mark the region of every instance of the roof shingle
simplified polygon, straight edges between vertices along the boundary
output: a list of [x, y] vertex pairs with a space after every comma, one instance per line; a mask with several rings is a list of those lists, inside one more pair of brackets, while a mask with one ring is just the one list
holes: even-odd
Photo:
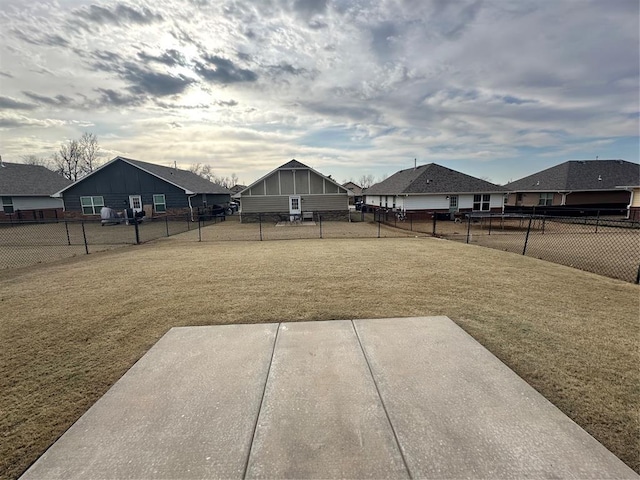
[[577, 191], [600, 190], [612, 190], [619, 186], [636, 185], [640, 183], [640, 164], [630, 162], [622, 160], [571, 160], [509, 183], [505, 187], [510, 191]]
[[365, 190], [364, 194], [371, 195], [426, 194], [455, 193], [485, 193], [505, 191], [505, 188], [483, 180], [433, 163], [400, 171]]
[[194, 173], [188, 171], [159, 165], [123, 157], [117, 157], [133, 165], [159, 177], [184, 189], [194, 193], [219, 194], [231, 194], [230, 190], [221, 185], [212, 182]]
[[49, 196], [72, 183], [70, 181], [58, 174], [42, 166], [11, 163], [3, 162], [0, 167], [0, 195], [9, 196]]

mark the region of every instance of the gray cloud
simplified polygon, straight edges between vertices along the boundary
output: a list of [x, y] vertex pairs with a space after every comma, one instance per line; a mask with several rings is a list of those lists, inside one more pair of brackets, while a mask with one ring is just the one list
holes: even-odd
[[21, 102], [10, 97], [0, 96], [0, 108], [6, 109], [27, 110], [32, 110], [36, 108], [36, 106], [32, 104]]
[[121, 77], [131, 84], [129, 90], [138, 94], [147, 94], [155, 96], [167, 96], [176, 95], [184, 92], [196, 80], [181, 75], [175, 76], [163, 73], [154, 72], [149, 70], [144, 70], [130, 62], [126, 62], [120, 72]]
[[69, 106], [74, 102], [73, 99], [64, 95], [56, 95], [55, 97], [51, 97], [37, 94], [32, 92], [24, 91], [22, 93], [26, 96], [39, 103], [51, 106]]
[[142, 60], [146, 62], [154, 62], [162, 64], [169, 66], [181, 66], [185, 65], [185, 58], [181, 53], [174, 49], [170, 49], [158, 56], [148, 54], [144, 52], [139, 52], [138, 57]]
[[14, 78], [14, 76], [12, 74], [4, 72], [0, 72], [0, 76], [3, 76], [9, 78]]
[[11, 33], [16, 37], [27, 43], [38, 46], [50, 46], [69, 47], [70, 43], [68, 40], [57, 34], [50, 34], [32, 33], [30, 37], [26, 32], [18, 29], [12, 29]]
[[[95, 69], [110, 73], [115, 73], [129, 84], [128, 90], [137, 95], [168, 96], [183, 93], [195, 80], [182, 75], [172, 75], [143, 68], [135, 63], [124, 60], [118, 53], [107, 51], [95, 51], [90, 55], [94, 60], [91, 65]], [[127, 103], [136, 102], [133, 98], [114, 95], [112, 90], [104, 89], [102, 91], [104, 100]], [[168, 51], [173, 53], [158, 57], [142, 54], [147, 61], [158, 61], [162, 63], [173, 62], [171, 55], [180, 55], [175, 51]]]
[[253, 82], [258, 79], [258, 75], [254, 72], [250, 70], [237, 67], [232, 61], [218, 56], [209, 55], [205, 55], [201, 58], [207, 63], [196, 62], [196, 72], [206, 80], [215, 83], [228, 84], [242, 82]]
[[73, 12], [76, 16], [94, 23], [103, 24], [123, 25], [130, 24], [149, 24], [163, 20], [162, 15], [155, 13], [146, 7], [139, 10], [125, 4], [119, 3], [114, 6], [108, 7], [104, 7], [97, 5], [92, 5], [88, 7], [83, 7], [78, 9]]
[[269, 68], [277, 73], [281, 73], [280, 72], [296, 76], [308, 74], [310, 72], [304, 68], [294, 68], [291, 64], [284, 62], [280, 63], [282, 64], [276, 65], [270, 65]]
[[300, 14], [305, 17], [309, 17], [316, 14], [322, 14], [326, 12], [327, 6], [327, 0], [295, 0], [293, 4], [293, 8]]
[[100, 98], [98, 101], [98, 106], [113, 106], [122, 107], [137, 106], [141, 104], [142, 102], [139, 96], [125, 94], [109, 89], [99, 88], [95, 90], [100, 93]]
[[372, 47], [377, 54], [385, 58], [391, 56], [395, 50], [393, 40], [398, 34], [398, 29], [394, 23], [387, 21], [374, 26], [371, 30], [372, 36]]

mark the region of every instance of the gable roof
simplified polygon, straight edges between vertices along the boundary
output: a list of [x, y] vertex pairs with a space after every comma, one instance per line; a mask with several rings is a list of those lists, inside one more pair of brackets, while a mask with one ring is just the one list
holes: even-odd
[[350, 181], [345, 183], [342, 186], [349, 190], [354, 196], [358, 196], [362, 195], [363, 188], [358, 185], [354, 182]]
[[58, 196], [71, 187], [81, 182], [117, 161], [122, 161], [165, 181], [185, 191], [185, 194], [230, 194], [231, 192], [226, 188], [218, 184], [212, 182], [194, 173], [185, 170], [163, 166], [141, 161], [118, 156], [87, 175], [79, 179], [74, 183], [59, 191], [54, 195]]
[[72, 183], [62, 176], [42, 166], [3, 162], [0, 167], [0, 195], [7, 196], [49, 196]]
[[504, 192], [505, 188], [483, 180], [436, 164], [432, 163], [397, 172], [386, 179], [368, 188], [363, 194], [368, 195], [393, 194], [391, 195], [406, 194], [474, 193]]
[[509, 183], [505, 187], [510, 191], [576, 191], [599, 190], [612, 190], [621, 185], [631, 185], [640, 183], [640, 164], [630, 162], [622, 160], [571, 160]]
[[254, 186], [261, 182], [279, 170], [303, 169], [311, 171], [337, 186], [345, 192], [342, 193], [348, 193], [348, 190], [343, 186], [338, 183], [329, 176], [324, 175], [310, 167], [294, 159], [293, 159], [288, 162], [273, 170], [268, 173], [252, 183], [239, 192], [234, 195], [234, 198], [240, 198], [243, 193], [249, 190]]

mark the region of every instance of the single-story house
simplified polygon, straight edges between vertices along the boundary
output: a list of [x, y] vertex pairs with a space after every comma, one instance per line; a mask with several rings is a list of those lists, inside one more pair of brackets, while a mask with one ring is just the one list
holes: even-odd
[[192, 217], [198, 210], [213, 207], [226, 207], [230, 201], [230, 190], [189, 171], [149, 163], [118, 156], [82, 178], [56, 192], [54, 196], [63, 199], [65, 214], [69, 216], [91, 216], [100, 215], [101, 207], [106, 206], [118, 211], [129, 208], [148, 217], [169, 214], [191, 213]]
[[229, 189], [232, 195], [234, 195], [238, 193], [247, 188], [247, 186], [246, 185], [236, 184]]
[[637, 185], [640, 181], [640, 164], [621, 160], [571, 160], [504, 185], [509, 192], [506, 203], [506, 207], [556, 207], [592, 209], [617, 209], [624, 210], [630, 203], [631, 192], [617, 187], [623, 185]]
[[350, 181], [343, 184], [342, 186], [346, 188], [349, 192], [349, 204], [354, 205], [352, 204], [357, 204], [362, 202], [362, 187], [351, 181]]
[[0, 162], [0, 220], [35, 220], [55, 218], [61, 218], [63, 214], [63, 203], [61, 199], [51, 197], [51, 195], [70, 184], [71, 182], [62, 176], [42, 166]]
[[436, 164], [432, 163], [399, 171], [382, 181], [364, 190], [365, 204], [368, 209], [390, 209], [410, 213], [424, 213], [428, 215], [435, 213], [446, 213], [452, 215], [457, 213], [486, 212], [502, 212], [505, 188], [492, 183]]
[[268, 214], [277, 219], [301, 219], [316, 218], [319, 213], [322, 217], [335, 219], [348, 217], [348, 190], [329, 177], [324, 175], [294, 159], [293, 159], [259, 179], [234, 196], [240, 200], [240, 211], [241, 221], [255, 221], [259, 214]]

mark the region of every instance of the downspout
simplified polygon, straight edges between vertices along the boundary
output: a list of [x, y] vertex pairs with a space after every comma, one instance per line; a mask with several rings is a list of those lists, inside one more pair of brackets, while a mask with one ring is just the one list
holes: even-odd
[[634, 200], [634, 189], [632, 188], [626, 190], [630, 191], [630, 199], [629, 203], [627, 207], [627, 213], [626, 218], [628, 219], [632, 218], [630, 216], [631, 210]]
[[193, 212], [193, 208], [191, 204], [191, 199], [198, 194], [196, 193], [193, 194], [188, 196], [188, 202], [190, 213], [191, 220], [192, 222], [194, 221]]
[[572, 191], [566, 192], [560, 192], [560, 191], [556, 193], [562, 194], [561, 195], [561, 206], [565, 206], [566, 204], [566, 198], [570, 193], [571, 195]]

